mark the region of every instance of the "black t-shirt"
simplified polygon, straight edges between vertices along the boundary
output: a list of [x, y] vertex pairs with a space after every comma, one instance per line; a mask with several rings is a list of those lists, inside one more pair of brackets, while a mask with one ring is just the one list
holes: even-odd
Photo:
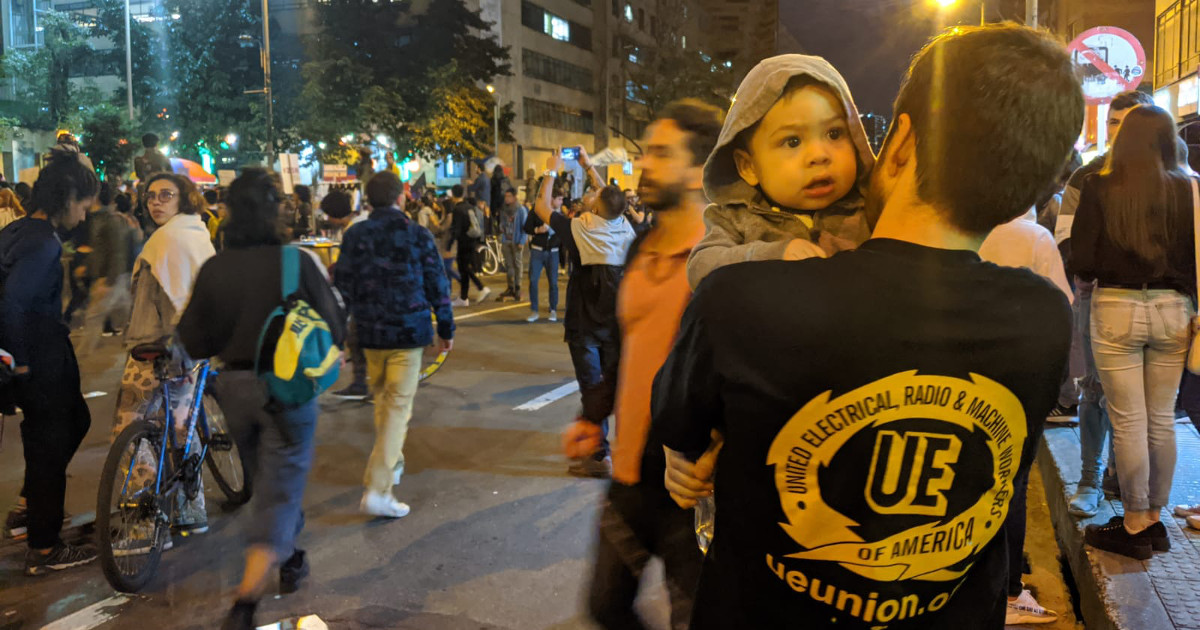
[[999, 629], [1004, 626], [1007, 565], [1003, 527], [1017, 471], [1029, 468], [1046, 415], [1055, 402], [1070, 343], [1070, 308], [1062, 292], [1029, 271], [984, 263], [972, 252], [934, 249], [894, 240], [876, 239], [829, 259], [746, 263], [718, 269], [701, 284], [683, 319], [679, 340], [655, 382], [652, 433], [673, 449], [698, 456], [714, 427], [726, 435], [716, 474], [716, 536], [707, 555], [692, 620], [692, 629], [816, 627], [837, 628]]
[[569, 343], [600, 343], [616, 341], [619, 337], [619, 325], [616, 315], [618, 289], [624, 270], [623, 265], [583, 265], [579, 249], [571, 225], [575, 220], [555, 211], [550, 218], [550, 227], [560, 237], [562, 246], [573, 265], [573, 270], [568, 279], [566, 294], [566, 315], [564, 321], [564, 340]]

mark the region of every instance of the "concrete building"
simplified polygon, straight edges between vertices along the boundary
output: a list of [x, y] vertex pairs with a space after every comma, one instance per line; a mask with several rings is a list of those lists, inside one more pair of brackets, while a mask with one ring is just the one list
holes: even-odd
[[[1197, 38], [1197, 30], [1200, 26], [1200, 10], [1197, 0], [1157, 0], [1155, 4], [1154, 37], [1155, 62], [1151, 76], [1154, 82], [1156, 103], [1172, 112], [1180, 123], [1190, 123], [1199, 119], [1197, 110], [1200, 97], [1200, 81], [1197, 77], [1197, 71], [1200, 66], [1200, 42]], [[1200, 133], [1184, 133], [1190, 145], [1200, 144]]]

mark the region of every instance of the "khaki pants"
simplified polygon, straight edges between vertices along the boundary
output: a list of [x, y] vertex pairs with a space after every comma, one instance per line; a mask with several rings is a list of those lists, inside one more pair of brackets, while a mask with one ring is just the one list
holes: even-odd
[[367, 361], [369, 386], [375, 397], [375, 422], [376, 438], [364, 476], [364, 486], [369, 490], [382, 493], [390, 492], [398, 473], [402, 473], [404, 465], [403, 448], [412, 412], [413, 402], [418, 387], [423, 349], [376, 349], [364, 348]]

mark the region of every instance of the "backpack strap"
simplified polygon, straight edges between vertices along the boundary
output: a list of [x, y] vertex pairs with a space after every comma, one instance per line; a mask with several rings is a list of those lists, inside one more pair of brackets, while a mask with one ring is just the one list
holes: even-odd
[[281, 277], [282, 299], [285, 301], [297, 292], [299, 288], [300, 276], [300, 253], [297, 247], [293, 246], [284, 246], [281, 248], [282, 254]]

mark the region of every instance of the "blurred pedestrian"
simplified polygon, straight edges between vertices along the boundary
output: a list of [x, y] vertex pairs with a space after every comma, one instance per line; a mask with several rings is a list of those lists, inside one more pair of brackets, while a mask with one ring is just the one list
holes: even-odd
[[503, 191], [503, 204], [496, 212], [498, 229], [500, 233], [502, 251], [507, 277], [507, 290], [498, 297], [498, 302], [507, 297], [517, 302], [521, 301], [521, 279], [526, 270], [524, 262], [527, 237], [524, 227], [528, 214], [527, 210], [516, 201], [516, 192], [509, 188]]
[[487, 223], [486, 214], [483, 209], [487, 205], [472, 198], [462, 199], [463, 187], [457, 184], [452, 187], [451, 198], [448, 203], [453, 208], [452, 213], [449, 246], [456, 246], [457, 261], [460, 278], [460, 297], [452, 302], [453, 307], [468, 306], [470, 285], [474, 284], [479, 292], [475, 300], [476, 304], [484, 301], [491, 293], [490, 288], [484, 287], [478, 276], [478, 249], [482, 246]]
[[130, 281], [129, 262], [131, 231], [130, 223], [116, 211], [112, 187], [106, 182], [101, 182], [96, 204], [89, 217], [90, 244], [91, 250], [87, 260], [87, 275], [90, 281], [90, 295], [77, 354], [81, 357], [89, 356], [110, 321], [125, 322], [130, 304]]
[[[559, 289], [558, 284], [562, 238], [534, 212], [529, 212], [524, 227], [524, 232], [530, 236], [530, 263], [529, 280], [531, 313], [527, 319], [530, 324], [539, 320], [539, 289], [540, 277], [545, 269], [549, 293], [548, 305], [550, 322], [558, 322]], [[562, 190], [555, 188], [551, 194], [550, 208], [553, 213], [560, 213], [564, 199]]]
[[[248, 167], [229, 188], [230, 214], [225, 234], [227, 248], [203, 264], [177, 331], [187, 354], [198, 357], [219, 356], [226, 367], [221, 372], [221, 406], [239, 452], [246, 456], [246, 479], [253, 479], [254, 489], [246, 531], [248, 545], [242, 579], [222, 630], [252, 630], [257, 606], [270, 582], [270, 574], [278, 567], [280, 591], [293, 593], [310, 570], [304, 551], [295, 545], [304, 525], [302, 502], [313, 459], [318, 407], [316, 399], [289, 408], [270, 398], [265, 384], [254, 371], [260, 332], [280, 299], [283, 242], [278, 231], [280, 191], [270, 171]], [[329, 327], [334, 343], [340, 345], [345, 335], [345, 315], [333, 293], [324, 270], [314, 253], [301, 254], [297, 296], [311, 306]]]

